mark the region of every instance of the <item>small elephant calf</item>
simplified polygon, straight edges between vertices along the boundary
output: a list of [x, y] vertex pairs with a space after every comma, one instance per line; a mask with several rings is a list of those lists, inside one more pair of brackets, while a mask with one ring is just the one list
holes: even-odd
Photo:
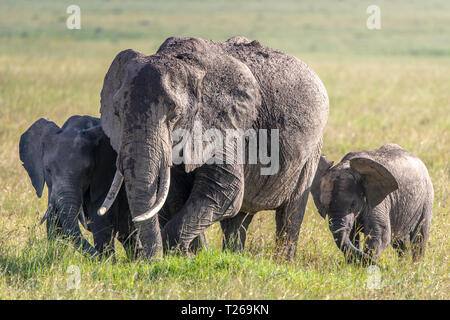
[[[349, 260], [367, 263], [374, 263], [390, 243], [398, 252], [401, 257], [410, 246], [415, 259], [423, 254], [425, 246], [429, 238], [434, 193], [432, 183], [426, 167], [421, 160], [411, 153], [406, 151], [396, 144], [387, 144], [375, 150], [354, 152], [346, 154], [339, 164], [332, 167], [333, 163], [322, 156], [311, 188], [311, 192], [316, 206], [322, 217], [329, 216], [329, 227], [337, 245], [346, 255]], [[361, 232], [367, 237], [362, 251], [359, 242]]]
[[[117, 155], [110, 145], [109, 139], [104, 133], [100, 125], [100, 119], [87, 116], [80, 116], [76, 115], [69, 118], [61, 128], [51, 121], [42, 118], [36, 121], [21, 137], [19, 147], [20, 157], [35, 189], [38, 197], [42, 196], [44, 184], [48, 185], [48, 208], [41, 222], [47, 221], [47, 232], [49, 239], [59, 236], [65, 238], [70, 238], [76, 247], [83, 247], [83, 252], [95, 255], [109, 254], [113, 252], [113, 240], [116, 235], [123, 245], [129, 255], [135, 256], [139, 242], [135, 234], [124, 186], [121, 189], [108, 215], [98, 216], [96, 212], [104, 200], [116, 170], [115, 163]], [[93, 234], [95, 249], [82, 236], [78, 221]]]

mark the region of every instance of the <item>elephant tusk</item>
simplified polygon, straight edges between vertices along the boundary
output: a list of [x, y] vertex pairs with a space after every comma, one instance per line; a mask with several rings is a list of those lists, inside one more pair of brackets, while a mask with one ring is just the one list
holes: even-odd
[[134, 218], [133, 217], [133, 222], [139, 222], [147, 220], [151, 218], [160, 211], [164, 204], [167, 198], [169, 192], [170, 184], [170, 167], [162, 165], [161, 169], [160, 182], [160, 186], [158, 190], [157, 197], [155, 204], [146, 212]]
[[88, 230], [88, 228], [85, 215], [84, 212], [82, 205], [80, 208], [80, 213], [79, 211], [80, 217], [80, 221], [83, 227], [87, 230]]
[[49, 205], [40, 222], [40, 225], [42, 225], [47, 219], [50, 214], [53, 210], [54, 208], [52, 204], [49, 204]]
[[116, 172], [112, 183], [109, 191], [102, 205], [98, 210], [97, 213], [99, 216], [103, 216], [110, 208], [114, 202], [119, 192], [122, 185], [124, 179], [123, 176], [119, 170], [116, 170]]

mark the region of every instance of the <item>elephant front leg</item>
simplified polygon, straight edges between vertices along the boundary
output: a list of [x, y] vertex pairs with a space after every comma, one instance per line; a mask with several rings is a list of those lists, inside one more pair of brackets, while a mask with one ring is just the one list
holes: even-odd
[[194, 240], [190, 243], [189, 252], [194, 253], [194, 254], [203, 249], [207, 249], [207, 242], [206, 237], [204, 232], [203, 231], [200, 235], [193, 239]]
[[114, 254], [115, 250], [114, 245], [114, 229], [112, 224], [107, 217], [95, 217], [91, 225], [91, 229], [93, 236], [95, 248], [100, 254], [101, 257], [109, 257]]
[[360, 249], [361, 237], [361, 232], [363, 232], [363, 228], [361, 224], [356, 221], [355, 222], [350, 232], [349, 236], [350, 240], [355, 247], [359, 249]]
[[364, 244], [364, 253], [366, 253], [370, 260], [363, 261], [363, 264], [371, 264], [376, 263], [379, 257], [383, 251], [387, 248], [390, 243], [391, 239], [391, 229], [389, 223], [381, 220], [374, 222], [372, 221], [371, 227], [366, 235], [366, 240]]
[[114, 246], [114, 232], [113, 217], [112, 211], [117, 210], [115, 203], [108, 214], [102, 216], [98, 216], [96, 210], [102, 205], [101, 201], [90, 202], [86, 200], [83, 205], [83, 209], [90, 221], [89, 226], [89, 231], [93, 233], [94, 246], [98, 253], [100, 257], [105, 257], [107, 258], [114, 254], [115, 251]]
[[204, 165], [196, 170], [193, 187], [188, 199], [181, 209], [166, 225], [162, 231], [162, 238], [165, 251], [168, 249], [178, 248], [182, 253], [187, 253], [192, 240], [205, 231], [205, 229], [214, 223], [236, 215], [239, 211], [243, 199], [244, 183], [242, 166], [224, 165]]
[[[354, 247], [358, 249], [361, 249], [361, 233], [363, 232], [363, 228], [362, 224], [358, 223], [356, 220], [351, 229], [349, 234], [349, 238]], [[346, 256], [347, 263], [354, 263], [355, 261], [354, 257], [351, 255]]]
[[239, 251], [243, 250], [245, 246], [246, 236], [247, 230], [249, 225], [253, 218], [253, 214], [249, 214], [244, 212], [239, 212], [236, 216], [222, 220], [221, 223], [221, 227], [224, 234], [223, 245], [223, 250], [228, 249], [234, 251]]

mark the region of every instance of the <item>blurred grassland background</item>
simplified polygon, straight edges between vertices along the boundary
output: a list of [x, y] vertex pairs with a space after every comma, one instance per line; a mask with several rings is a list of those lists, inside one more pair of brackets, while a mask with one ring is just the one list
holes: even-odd
[[[307, 1], [197, 1], [166, 0], [138, 1], [49, 1], [0, 0], [0, 299], [91, 299], [95, 298], [128, 299], [449, 299], [449, 254], [450, 106], [450, 0], [385, 1], [335, 0]], [[46, 206], [46, 193], [38, 200], [18, 156], [18, 143], [21, 134], [38, 118], [46, 117], [61, 125], [72, 114], [85, 114], [99, 116], [100, 94], [105, 73], [116, 54], [123, 49], [131, 48], [151, 55], [166, 38], [173, 35], [200, 36], [220, 42], [239, 34], [296, 56], [312, 67], [326, 85], [330, 100], [330, 114], [324, 137], [323, 154], [337, 162], [349, 151], [376, 148], [387, 142], [394, 142], [419, 156], [427, 165], [434, 184], [435, 198], [431, 240], [424, 260], [414, 263], [408, 258], [400, 260], [391, 248], [384, 252], [379, 264], [381, 281], [378, 290], [367, 287], [373, 276], [366, 268], [347, 265], [334, 243], [325, 221], [319, 215], [310, 198], [300, 234], [297, 257], [290, 263], [277, 263], [273, 256], [275, 225], [273, 212], [258, 213], [250, 227], [246, 251], [241, 254], [221, 253], [221, 230], [217, 224], [208, 229], [209, 249], [192, 258], [171, 256], [155, 262], [127, 261], [120, 246], [115, 260], [95, 261], [81, 256], [63, 243], [47, 244], [44, 227], [38, 224]], [[68, 30], [66, 7], [75, 3], [81, 7], [81, 30]], [[381, 8], [381, 30], [366, 29], [367, 7], [374, 4]], [[81, 273], [80, 289], [67, 288], [68, 265], [79, 266]]]

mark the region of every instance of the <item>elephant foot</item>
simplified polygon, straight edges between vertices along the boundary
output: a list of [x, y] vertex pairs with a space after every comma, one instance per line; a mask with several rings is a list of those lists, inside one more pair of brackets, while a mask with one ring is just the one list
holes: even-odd
[[150, 219], [142, 222], [134, 223], [137, 231], [137, 237], [140, 241], [141, 246], [142, 244], [142, 249], [140, 253], [140, 257], [149, 260], [158, 259], [162, 258], [163, 250], [162, 241], [159, 224], [156, 216]]
[[348, 264], [351, 264], [364, 267], [367, 267], [371, 265], [376, 265], [377, 261], [377, 258], [371, 255], [363, 256], [358, 256], [350, 252], [346, 253], [344, 253], [345, 259]]

